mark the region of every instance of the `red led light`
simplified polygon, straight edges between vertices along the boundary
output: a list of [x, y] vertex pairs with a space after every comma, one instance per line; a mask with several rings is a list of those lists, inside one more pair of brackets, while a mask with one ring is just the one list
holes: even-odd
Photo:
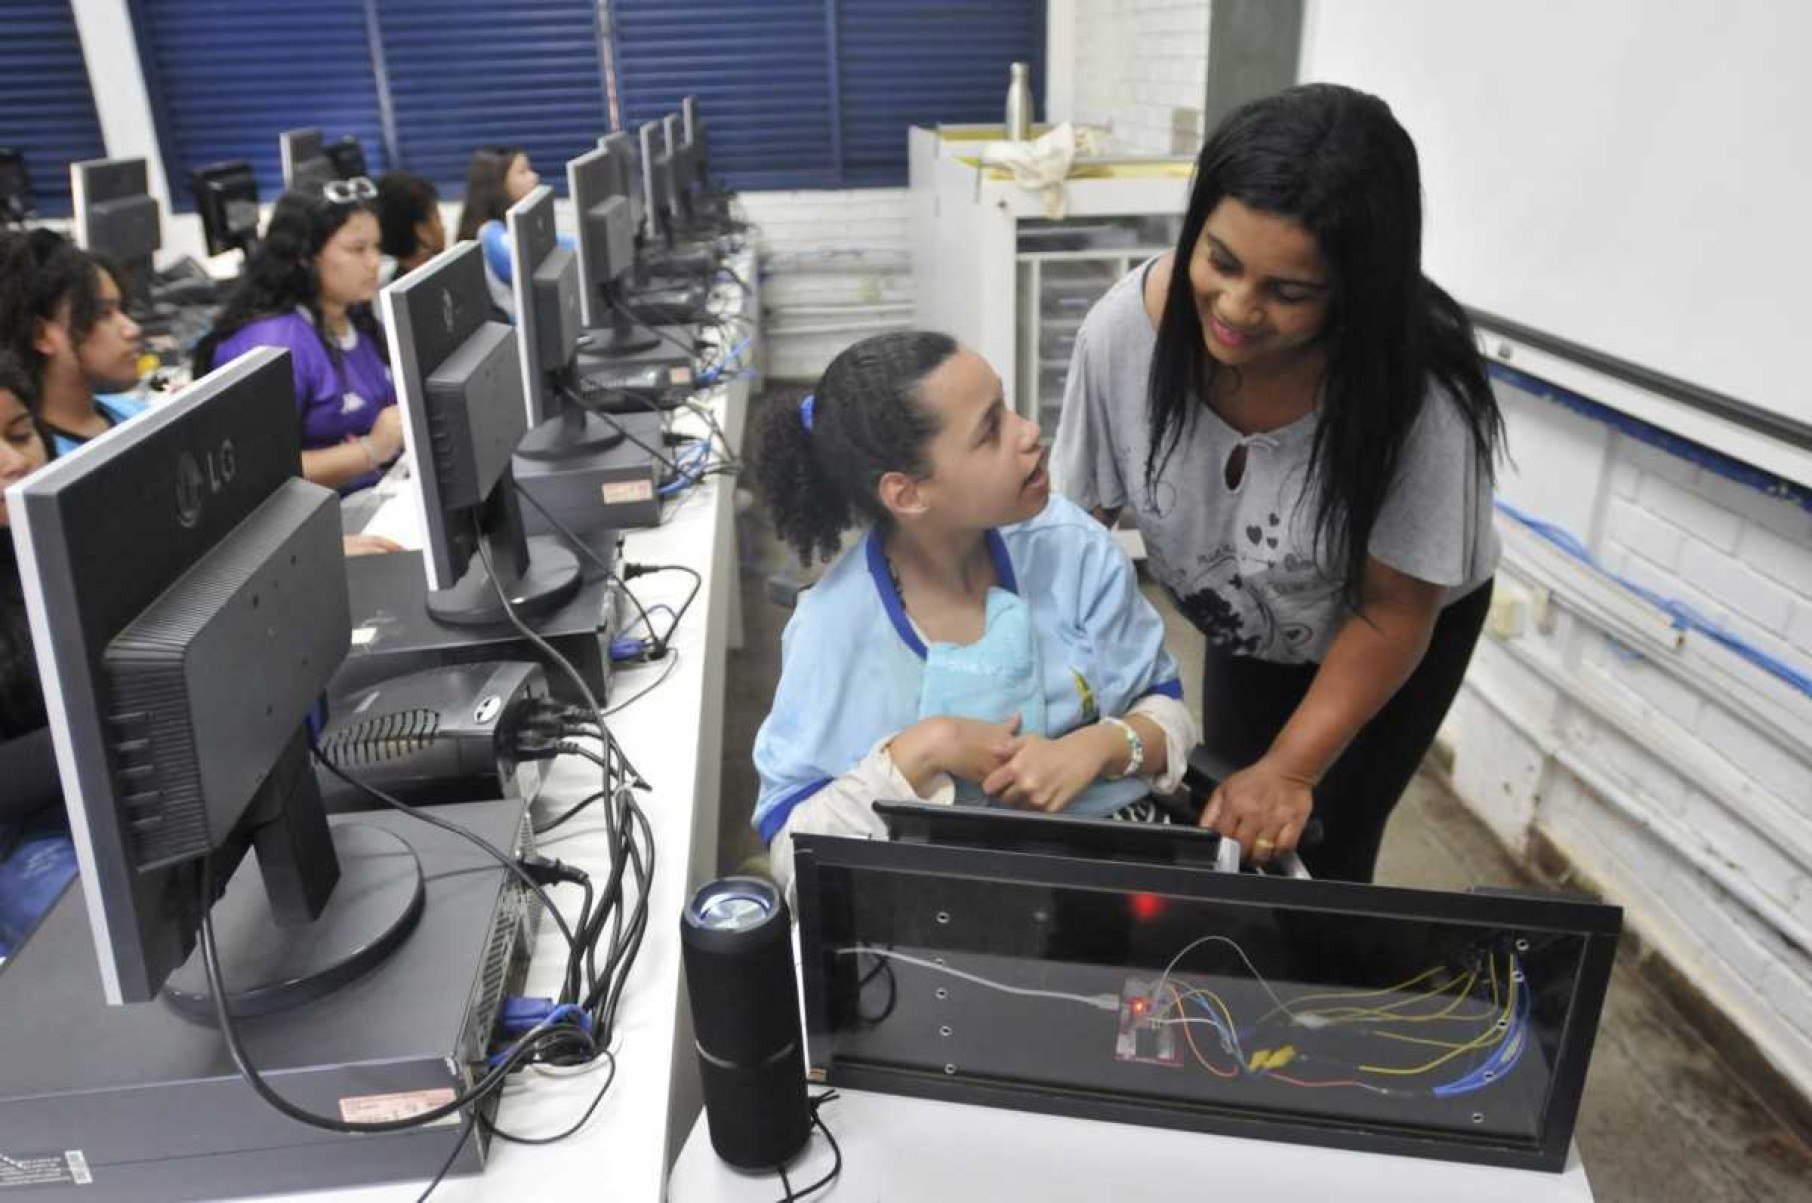
[[1137, 893], [1130, 896], [1129, 904], [1133, 917], [1142, 922], [1149, 922], [1159, 917], [1165, 908], [1164, 900], [1159, 896], [1147, 893]]

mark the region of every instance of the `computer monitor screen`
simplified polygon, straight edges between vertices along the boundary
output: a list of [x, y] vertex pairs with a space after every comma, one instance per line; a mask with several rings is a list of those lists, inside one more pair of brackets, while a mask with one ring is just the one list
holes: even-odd
[[355, 136], [346, 135], [337, 142], [325, 147], [324, 154], [331, 164], [338, 179], [347, 179], [369, 176], [366, 157], [360, 142]]
[[675, 113], [664, 118], [663, 127], [666, 144], [671, 210], [676, 218], [689, 219], [691, 194], [695, 181], [693, 177], [694, 162], [690, 146], [686, 139], [682, 115]]
[[128, 308], [141, 313], [148, 303], [153, 254], [161, 245], [161, 211], [155, 199], [149, 195], [147, 163], [144, 159], [88, 160], [70, 165], [77, 243], [86, 249], [108, 257], [121, 268]]
[[625, 132], [617, 132], [600, 139], [600, 147], [609, 151], [618, 177], [618, 192], [629, 200], [631, 226], [635, 238], [639, 241], [645, 237], [646, 203], [640, 163], [639, 143], [637, 138]]
[[615, 310], [621, 303], [621, 282], [633, 272], [635, 261], [634, 231], [630, 202], [621, 189], [621, 170], [611, 150], [601, 148], [568, 162], [569, 193], [578, 216], [578, 245], [582, 290], [582, 314], [587, 327], [609, 326], [619, 315]]
[[638, 145], [641, 169], [641, 184], [648, 230], [651, 237], [659, 237], [672, 242], [671, 202], [671, 176], [666, 157], [665, 136], [661, 122], [647, 122], [638, 130]]
[[161, 215], [155, 199], [149, 195], [147, 164], [143, 159], [89, 160], [70, 165], [77, 242], [85, 248], [124, 262], [149, 258], [161, 244]]
[[33, 194], [25, 158], [22, 152], [14, 148], [0, 146], [0, 223], [23, 223], [34, 211]]
[[321, 131], [317, 127], [283, 132], [278, 139], [285, 190], [318, 191], [323, 184], [339, 176], [328, 155]]
[[511, 455], [527, 427], [519, 348], [513, 327], [491, 319], [482, 248], [475, 241], [458, 244], [379, 294], [412, 468], [411, 479], [424, 521], [424, 558], [431, 613], [445, 623], [486, 625], [507, 622], [503, 596], [518, 610], [536, 615], [564, 603], [579, 587], [578, 565], [572, 554], [551, 541], [525, 538], [511, 465]]
[[288, 352], [264, 349], [230, 363], [165, 404], [105, 434], [14, 487], [7, 495], [26, 603], [105, 993], [112, 1004], [152, 999], [194, 947], [205, 878], [224, 888], [247, 850], [256, 850], [270, 919], [281, 926], [307, 922], [321, 912], [339, 877], [338, 862], [309, 764], [305, 719], [349, 646], [349, 614], [337, 497], [301, 478], [293, 378]]
[[256, 242], [260, 217], [260, 197], [257, 179], [250, 162], [241, 160], [216, 164], [196, 170], [193, 174], [193, 190], [202, 224], [208, 255], [218, 255], [236, 249], [248, 252]]
[[519, 265], [512, 282], [522, 363], [528, 426], [533, 427], [559, 415], [565, 406], [550, 378], [563, 375], [574, 359], [583, 327], [578, 257], [574, 251], [558, 243], [555, 226], [555, 204], [552, 189], [541, 185], [505, 213], [513, 263]]

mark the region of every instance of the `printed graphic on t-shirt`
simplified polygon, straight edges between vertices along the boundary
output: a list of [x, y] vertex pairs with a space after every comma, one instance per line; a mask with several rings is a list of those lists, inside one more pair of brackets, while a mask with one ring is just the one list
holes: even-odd
[[355, 392], [345, 392], [342, 397], [340, 411], [342, 415], [355, 413], [364, 409], [367, 404], [366, 400]]
[[1211, 550], [1176, 559], [1167, 554], [1162, 540], [1146, 542], [1150, 571], [1172, 596], [1180, 611], [1197, 627], [1214, 647], [1237, 654], [1285, 662], [1308, 659], [1321, 634], [1318, 626], [1306, 618], [1318, 612], [1321, 602], [1337, 588], [1314, 559], [1286, 549], [1303, 545], [1284, 534], [1281, 516], [1265, 512], [1257, 522], [1242, 523], [1231, 542], [1221, 542]]

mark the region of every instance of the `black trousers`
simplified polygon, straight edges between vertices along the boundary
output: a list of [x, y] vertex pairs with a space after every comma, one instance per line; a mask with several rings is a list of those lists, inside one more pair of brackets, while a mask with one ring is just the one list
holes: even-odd
[[[1457, 692], [1488, 612], [1494, 582], [1488, 581], [1441, 613], [1422, 661], [1399, 690], [1345, 750], [1314, 791], [1314, 811], [1324, 831], [1316, 847], [1299, 849], [1303, 862], [1314, 878], [1371, 882], [1387, 820], [1431, 744]], [[1260, 758], [1304, 698], [1320, 666], [1316, 664], [1277, 664], [1227, 653], [1210, 646], [1205, 657], [1202, 691], [1204, 744], [1227, 760], [1244, 768]]]

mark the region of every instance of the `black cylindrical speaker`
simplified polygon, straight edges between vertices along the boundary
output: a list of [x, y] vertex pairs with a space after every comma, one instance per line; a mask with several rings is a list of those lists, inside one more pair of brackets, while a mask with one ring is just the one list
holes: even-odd
[[787, 1164], [805, 1144], [811, 1128], [790, 931], [790, 915], [784, 899], [771, 883], [757, 878], [731, 876], [702, 887], [687, 906], [681, 920], [681, 941], [709, 1132], [717, 1154], [730, 1165], [745, 1169], [769, 1169]]

